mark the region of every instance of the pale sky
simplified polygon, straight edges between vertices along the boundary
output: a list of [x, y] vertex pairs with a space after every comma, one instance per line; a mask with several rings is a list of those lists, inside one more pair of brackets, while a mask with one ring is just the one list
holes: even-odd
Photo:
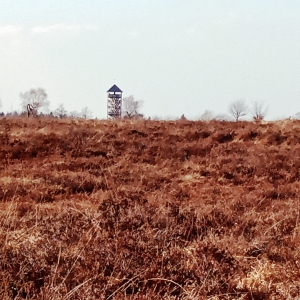
[[189, 118], [195, 118], [208, 109], [217, 114], [227, 113], [229, 104], [236, 99], [245, 99], [250, 105], [254, 100], [263, 101], [269, 105], [268, 119], [289, 117], [300, 111], [300, 0], [81, 0], [0, 0], [0, 98], [5, 112], [21, 108], [19, 94], [33, 88], [42, 87], [47, 91], [52, 111], [62, 102], [68, 111], [79, 110], [87, 106], [93, 111], [94, 117], [106, 118], [107, 90], [114, 84], [124, 91], [123, 96], [133, 95], [135, 99], [144, 101], [142, 112], [148, 117], [179, 117], [183, 114]]

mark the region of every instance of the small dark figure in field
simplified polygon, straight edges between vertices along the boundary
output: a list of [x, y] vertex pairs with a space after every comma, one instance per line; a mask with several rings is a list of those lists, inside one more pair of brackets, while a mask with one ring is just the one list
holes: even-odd
[[37, 110], [38, 105], [36, 105], [28, 104], [27, 107], [27, 115], [29, 119], [30, 115], [34, 116], [33, 117], [37, 115], [36, 112], [36, 108]]

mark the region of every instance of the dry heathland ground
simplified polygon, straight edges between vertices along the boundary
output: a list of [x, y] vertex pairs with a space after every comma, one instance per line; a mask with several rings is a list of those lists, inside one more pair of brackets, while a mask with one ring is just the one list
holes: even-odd
[[0, 299], [229, 299], [300, 299], [300, 232], [299, 211], [300, 121], [289, 121], [264, 124], [219, 122], [159, 121], [101, 121], [29, 119], [0, 119], [0, 173]]

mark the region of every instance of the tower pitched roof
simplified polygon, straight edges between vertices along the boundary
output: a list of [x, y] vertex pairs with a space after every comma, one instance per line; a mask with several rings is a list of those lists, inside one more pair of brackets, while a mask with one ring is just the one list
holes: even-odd
[[119, 88], [115, 85], [114, 85], [106, 92], [113, 92], [113, 93], [117, 92], [121, 92], [122, 94], [122, 90], [119, 89], [121, 88]]

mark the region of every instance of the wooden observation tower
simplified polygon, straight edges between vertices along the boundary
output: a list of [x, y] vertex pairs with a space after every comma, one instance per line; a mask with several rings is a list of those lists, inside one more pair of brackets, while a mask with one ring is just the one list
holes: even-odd
[[115, 85], [113, 85], [107, 92], [107, 118], [112, 119], [114, 119], [121, 118], [122, 102], [122, 90], [121, 90]]

